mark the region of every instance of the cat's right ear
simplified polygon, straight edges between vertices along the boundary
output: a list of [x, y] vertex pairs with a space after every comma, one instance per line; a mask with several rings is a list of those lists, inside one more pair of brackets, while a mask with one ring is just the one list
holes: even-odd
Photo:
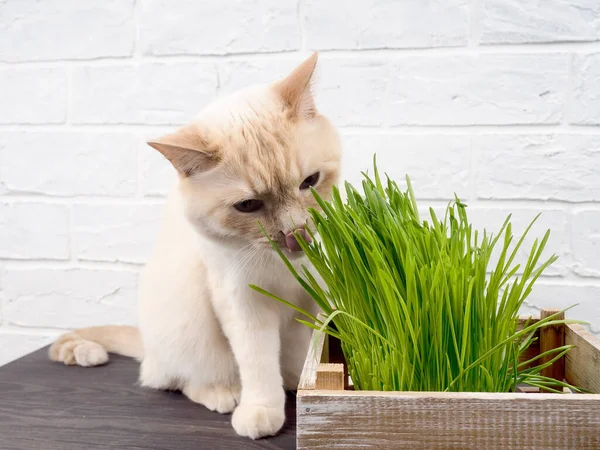
[[299, 66], [295, 69], [285, 78], [275, 83], [276, 90], [284, 101], [291, 108], [294, 118], [311, 119], [315, 116], [317, 112], [312, 92], [312, 79], [317, 64], [318, 54], [315, 52]]
[[189, 127], [183, 127], [174, 132], [156, 139], [149, 140], [147, 143], [166, 157], [180, 174], [186, 177], [198, 172], [202, 172], [211, 169], [218, 163], [219, 159], [217, 153], [211, 148], [209, 144], [197, 131]]

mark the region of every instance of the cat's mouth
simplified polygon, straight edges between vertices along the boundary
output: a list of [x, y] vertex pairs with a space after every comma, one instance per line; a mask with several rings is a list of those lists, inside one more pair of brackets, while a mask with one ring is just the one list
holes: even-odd
[[275, 240], [276, 243], [280, 249], [290, 256], [295, 257], [303, 256], [304, 253], [300, 244], [299, 240], [302, 240], [308, 243], [312, 242], [312, 238], [305, 228], [301, 227], [286, 233], [279, 232]]
[[301, 240], [309, 243], [313, 241], [309, 234], [304, 227], [300, 227], [295, 230], [289, 231], [285, 236], [285, 245], [288, 251], [294, 253], [303, 251], [299, 241]]

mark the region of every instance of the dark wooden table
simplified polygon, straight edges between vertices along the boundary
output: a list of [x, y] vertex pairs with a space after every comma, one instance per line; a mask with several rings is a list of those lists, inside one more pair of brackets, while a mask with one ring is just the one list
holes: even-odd
[[188, 400], [179, 393], [146, 390], [136, 385], [138, 363], [112, 354], [109, 365], [94, 368], [68, 367], [49, 361], [46, 355], [47, 349], [42, 349], [0, 368], [0, 450], [152, 450], [267, 449], [295, 449], [295, 397], [290, 392], [286, 409], [287, 422], [281, 434], [277, 437], [255, 441], [237, 436], [230, 424], [231, 415], [220, 415]]

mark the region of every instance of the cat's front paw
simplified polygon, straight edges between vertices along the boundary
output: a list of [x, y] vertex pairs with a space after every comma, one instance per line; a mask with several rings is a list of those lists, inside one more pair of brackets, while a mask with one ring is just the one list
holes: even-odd
[[234, 410], [235, 406], [239, 403], [241, 391], [241, 387], [239, 386], [226, 387], [218, 386], [210, 386], [198, 388], [188, 385], [183, 389], [183, 393], [192, 401], [202, 404], [212, 411], [216, 411], [220, 413], [229, 413]]
[[232, 419], [232, 424], [235, 430], [239, 435], [256, 439], [263, 437], [275, 435], [282, 427], [285, 419], [285, 411], [284, 407], [273, 407], [258, 405], [245, 404], [242, 402], [234, 411]]

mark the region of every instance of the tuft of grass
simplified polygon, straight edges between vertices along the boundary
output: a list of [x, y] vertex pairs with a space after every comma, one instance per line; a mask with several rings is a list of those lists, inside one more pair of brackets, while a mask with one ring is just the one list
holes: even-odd
[[[374, 179], [363, 173], [362, 194], [350, 184], [345, 183], [346, 201], [342, 200], [339, 189], [334, 188], [330, 202], [312, 191], [322, 211], [310, 210], [316, 232], [312, 243], [299, 242], [316, 272], [303, 266], [299, 274], [277, 246], [273, 244], [290, 271], [328, 317], [320, 320], [301, 308], [256, 286], [252, 288], [295, 309], [307, 318], [298, 321], [339, 338], [355, 388], [363, 390], [513, 392], [518, 384], [523, 383], [554, 392], [560, 391], [555, 381], [541, 376], [541, 370], [568, 352], [570, 346], [563, 346], [545, 353], [551, 361], [529, 367], [533, 363], [539, 363], [541, 356], [526, 362], [518, 361], [534, 340], [535, 332], [543, 327], [567, 322], [552, 316], [518, 329], [519, 310], [538, 278], [558, 257], [541, 258], [550, 234], [549, 230], [533, 243], [526, 261], [520, 265], [514, 261], [537, 216], [518, 240], [513, 235], [510, 215], [496, 235], [474, 230], [468, 220], [466, 206], [457, 197], [447, 207], [443, 218], [438, 218], [431, 208], [427, 220], [420, 219], [410, 180], [407, 175], [407, 191], [402, 191], [392, 179], [382, 180], [374, 162]], [[499, 246], [499, 257], [494, 267], [490, 267], [491, 254]], [[317, 282], [318, 274], [324, 283]]]

